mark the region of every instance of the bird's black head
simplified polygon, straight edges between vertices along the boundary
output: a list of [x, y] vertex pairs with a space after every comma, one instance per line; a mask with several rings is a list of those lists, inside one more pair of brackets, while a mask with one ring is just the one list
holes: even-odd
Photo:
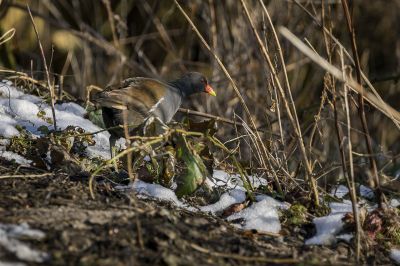
[[192, 94], [196, 93], [205, 92], [211, 95], [216, 96], [215, 92], [209, 84], [206, 78], [203, 74], [196, 72], [189, 72], [185, 74], [184, 74], [181, 78], [173, 82], [180, 89], [182, 93], [185, 97], [189, 96]]

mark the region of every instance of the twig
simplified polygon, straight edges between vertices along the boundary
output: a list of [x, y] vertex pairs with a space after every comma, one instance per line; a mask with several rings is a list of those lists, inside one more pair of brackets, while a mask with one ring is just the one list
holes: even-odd
[[[353, 157], [352, 153], [351, 130], [350, 107], [348, 99], [348, 92], [346, 83], [343, 83], [344, 96], [346, 113], [347, 127], [347, 144], [348, 154], [349, 168], [348, 173], [351, 185], [349, 188], [352, 205], [353, 214], [356, 226], [356, 259], [358, 262], [360, 258], [361, 248], [361, 240], [362, 228], [360, 222], [360, 218], [357, 203], [354, 173]], [[344, 60], [343, 55], [343, 49], [340, 49], [341, 67], [342, 65], [343, 78], [346, 79], [345, 72]]]
[[[124, 129], [124, 133], [126, 141], [126, 146], [129, 147], [131, 146], [130, 135], [129, 136], [128, 123], [128, 117], [127, 110], [123, 110], [123, 115]], [[135, 178], [132, 171], [133, 171], [132, 166], [132, 152], [129, 152], [127, 155], [127, 165], [129, 177], [131, 181], [134, 181]]]
[[4, 179], [19, 178], [38, 178], [42, 177], [51, 176], [55, 174], [53, 173], [44, 173], [42, 174], [30, 174], [24, 175], [26, 174], [14, 175], [4, 175], [0, 176], [0, 179]]
[[105, 162], [94, 171], [91, 175], [89, 179], [89, 189], [92, 199], [95, 199], [93, 188], [93, 183], [96, 176], [100, 171], [110, 165], [115, 161], [131, 152], [136, 151], [142, 149], [147, 146], [150, 146], [157, 143], [161, 142], [164, 138], [162, 137], [158, 137], [158, 138], [151, 141], [149, 141], [141, 145], [137, 146], [130, 147], [124, 150], [118, 154], [114, 157], [110, 159]]
[[11, 39], [12, 39], [15, 34], [15, 28], [11, 28], [11, 29], [4, 33], [0, 38], [0, 45], [4, 44], [5, 43]]
[[[352, 19], [349, 10], [347, 0], [341, 0], [346, 19], [348, 29], [350, 37], [352, 48], [353, 56], [355, 63], [357, 81], [362, 87], [361, 70], [355, 37], [355, 34]], [[365, 113], [363, 91], [361, 91], [358, 96], [359, 107], [358, 107], [360, 119], [362, 124], [363, 130], [365, 134], [364, 137], [366, 144], [368, 153], [373, 155], [372, 142], [371, 137], [369, 131]], [[382, 207], [383, 199], [383, 195], [381, 190], [377, 167], [375, 159], [372, 155], [369, 158], [371, 170], [375, 180], [376, 191], [378, 200], [379, 207]], [[357, 261], [359, 260], [359, 254], [358, 252]]]
[[224, 253], [213, 251], [210, 250], [202, 247], [194, 243], [189, 243], [190, 246], [197, 251], [213, 256], [218, 257], [226, 258], [243, 261], [252, 262], [260, 262], [278, 264], [294, 264], [299, 263], [299, 260], [291, 258], [268, 258], [264, 256], [252, 256], [254, 257], [247, 256], [243, 256], [236, 254], [228, 253]]
[[37, 38], [44, 66], [46, 74], [48, 88], [50, 92], [51, 103], [51, 107], [53, 119], [53, 122], [54, 130], [57, 130], [56, 117], [54, 104], [55, 106], [55, 98], [54, 89], [51, 85], [50, 77], [49, 72], [47, 65], [46, 59], [42, 45], [40, 39], [34, 20], [31, 11], [29, 7], [29, 5], [26, 5], [27, 9]]
[[104, 0], [102, 1], [106, 8], [109, 21], [112, 34], [114, 45], [118, 50], [119, 47], [119, 41], [116, 33], [114, 17], [113, 14], [110, 1], [108, 0]]
[[[273, 76], [280, 93], [288, 116], [290, 121], [291, 122], [299, 144], [303, 162], [306, 170], [306, 174], [305, 179], [309, 182], [312, 193], [314, 198], [314, 202], [315, 206], [319, 206], [319, 198], [315, 180], [312, 175], [312, 171], [311, 167], [305, 148], [300, 126], [299, 123], [294, 102], [291, 96], [290, 87], [287, 77], [286, 78], [287, 93], [289, 94], [289, 99], [291, 103], [292, 111], [287, 100], [282, 86], [275, 68], [269, 55], [258, 33], [252, 20], [247, 7], [244, 0], [240, 0], [240, 1], [250, 25], [259, 45], [261, 51], [264, 57], [268, 64], [270, 70]], [[282, 61], [282, 65], [285, 65], [284, 61]], [[279, 43], [279, 40], [276, 39], [276, 42]], [[283, 58], [280, 59], [283, 60]]]
[[[138, 215], [135, 215], [136, 224], [137, 234], [137, 238], [139, 245], [140, 249], [143, 250], [145, 249], [142, 233], [142, 228], [140, 220], [139, 221]], [[135, 210], [136, 212], [136, 207]]]
[[[245, 125], [243, 123], [232, 120], [219, 116], [217, 116], [202, 112], [192, 110], [183, 108], [179, 108], [178, 111], [185, 114], [189, 115], [193, 115], [207, 118], [214, 119], [215, 119], [216, 122], [222, 122], [228, 124], [241, 126], [239, 127], [245, 127]], [[273, 132], [258, 128], [258, 129], [251, 128], [253, 129], [251, 130], [256, 130], [260, 132], [266, 133], [279, 137], [280, 135]]]

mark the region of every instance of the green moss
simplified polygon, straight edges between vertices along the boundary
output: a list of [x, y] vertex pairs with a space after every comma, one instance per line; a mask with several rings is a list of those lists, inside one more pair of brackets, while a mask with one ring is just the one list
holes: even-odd
[[307, 208], [304, 206], [300, 204], [294, 204], [287, 210], [283, 213], [283, 214], [286, 219], [286, 224], [289, 225], [293, 225], [298, 226], [307, 223]]

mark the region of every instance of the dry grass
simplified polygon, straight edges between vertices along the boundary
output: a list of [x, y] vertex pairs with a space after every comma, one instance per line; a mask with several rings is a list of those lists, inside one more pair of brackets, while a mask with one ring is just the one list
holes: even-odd
[[[52, 43], [56, 46], [50, 70], [43, 72], [40, 56], [35, 58], [37, 44], [26, 26], [27, 11], [20, 1], [5, 2], [7, 12], [1, 13], [0, 43], [0, 65], [8, 69], [20, 69], [29, 74], [18, 76], [37, 81], [44, 78], [44, 73], [49, 73], [61, 92], [66, 91], [78, 98], [85, 99], [85, 87], [103, 87], [129, 76], [146, 76], [172, 79], [187, 70], [201, 71], [209, 77], [218, 94], [216, 99], [195, 97], [183, 107], [207, 113], [228, 123], [221, 124], [217, 135], [230, 151], [235, 151], [237, 157], [249, 172], [258, 171], [271, 183], [271, 187], [284, 196], [296, 190], [313, 198], [314, 207], [320, 204], [319, 195], [344, 176], [353, 192], [352, 199], [356, 202], [355, 180], [362, 180], [356, 170], [372, 168], [375, 173], [375, 184], [379, 189], [379, 174], [390, 165], [398, 171], [396, 159], [400, 150], [399, 137], [400, 122], [399, 103], [399, 24], [393, 11], [400, 8], [398, 1], [379, 1], [368, 6], [356, 0], [348, 9], [346, 1], [300, 1], [296, 0], [278, 1], [171, 1], [104, 1], [32, 1], [31, 7], [46, 58], [50, 58]], [[224, 160], [222, 154], [220, 160], [222, 167]]]

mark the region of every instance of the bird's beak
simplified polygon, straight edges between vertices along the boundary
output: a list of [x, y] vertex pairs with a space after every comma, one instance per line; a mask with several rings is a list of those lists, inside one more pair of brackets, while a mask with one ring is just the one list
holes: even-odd
[[213, 96], [216, 96], [216, 94], [212, 87], [210, 85], [206, 85], [205, 90], [205, 92]]

